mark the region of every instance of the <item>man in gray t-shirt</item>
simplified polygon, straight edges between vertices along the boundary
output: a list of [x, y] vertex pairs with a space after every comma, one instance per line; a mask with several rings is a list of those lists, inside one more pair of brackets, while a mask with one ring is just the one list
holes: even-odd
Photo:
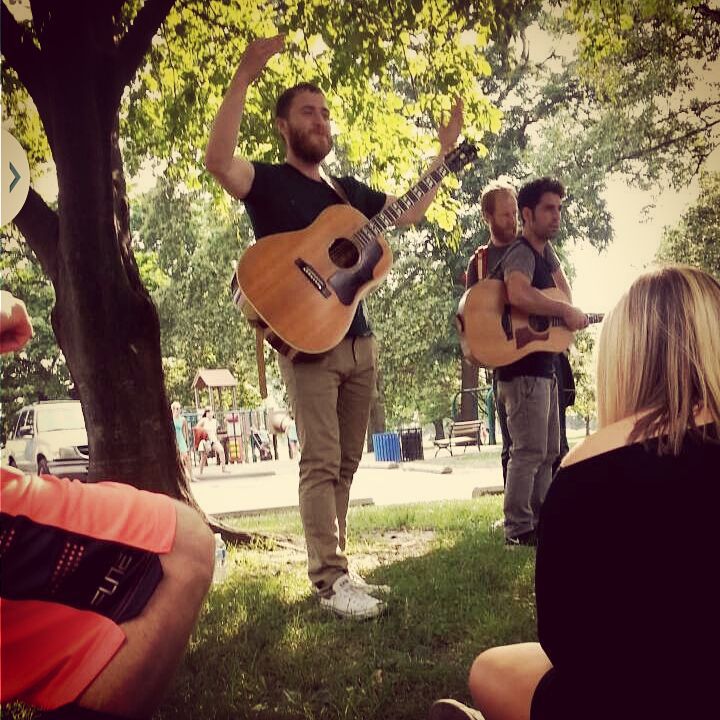
[[[559, 431], [557, 385], [554, 374], [553, 353], [536, 352], [497, 370], [498, 401], [504, 404], [507, 415], [507, 425], [512, 442], [508, 464], [504, 503], [506, 544], [535, 545], [535, 533], [540, 509], [552, 479], [552, 464], [559, 452]], [[531, 182], [522, 187], [518, 195], [518, 205], [523, 224], [523, 235], [506, 251], [501, 263], [501, 275], [505, 281], [509, 302], [529, 314], [562, 317], [571, 330], [583, 329], [588, 323], [586, 315], [571, 303], [571, 290], [549, 240], [559, 231], [564, 186], [559, 182], [546, 177]], [[538, 291], [556, 286], [568, 297], [568, 302], [553, 300]]]

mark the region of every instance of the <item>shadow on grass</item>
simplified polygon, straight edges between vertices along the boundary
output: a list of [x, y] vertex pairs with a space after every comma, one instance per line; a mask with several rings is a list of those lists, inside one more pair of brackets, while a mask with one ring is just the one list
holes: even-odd
[[[505, 551], [501, 534], [491, 534], [487, 528], [499, 509], [497, 501], [485, 500], [454, 503], [362, 509], [350, 514], [355, 547], [391, 559], [366, 575], [368, 580], [393, 586], [384, 617], [363, 623], [338, 619], [322, 610], [308, 589], [304, 556], [255, 550], [234, 551], [235, 567], [228, 581], [211, 592], [183, 664], [155, 720], [186, 720], [211, 717], [220, 720], [423, 720], [433, 700], [446, 695], [467, 701], [466, 676], [473, 658], [483, 649], [496, 645], [535, 639], [533, 591], [534, 551], [525, 548]], [[424, 554], [408, 557], [380, 551], [377, 537], [392, 535], [391, 528], [406, 531], [433, 530], [435, 539]], [[32, 711], [14, 706], [3, 709], [2, 718], [29, 720]]]
[[435, 698], [448, 695], [467, 699], [466, 676], [475, 654], [492, 645], [529, 640], [535, 637], [532, 584], [535, 555], [528, 549], [505, 550], [501, 539], [479, 529], [441, 537], [425, 555], [407, 558], [378, 568], [367, 579], [393, 586], [384, 618], [360, 623], [338, 619], [322, 610], [305, 588], [304, 569], [257, 577], [237, 571], [229, 582], [212, 595], [176, 684], [157, 717], [164, 720], [190, 718], [326, 719], [387, 720], [423, 719]]

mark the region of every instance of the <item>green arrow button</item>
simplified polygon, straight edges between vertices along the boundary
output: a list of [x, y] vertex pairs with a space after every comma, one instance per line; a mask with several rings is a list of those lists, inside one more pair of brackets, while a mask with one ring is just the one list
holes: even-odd
[[20, 175], [14, 166], [12, 162], [10, 162], [9, 165], [11, 172], [13, 176], [13, 179], [9, 187], [9, 192], [11, 192], [20, 179]]

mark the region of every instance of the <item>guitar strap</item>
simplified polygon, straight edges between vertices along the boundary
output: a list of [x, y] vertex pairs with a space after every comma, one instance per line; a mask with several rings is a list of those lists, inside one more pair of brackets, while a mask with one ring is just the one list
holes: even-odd
[[326, 165], [323, 161], [320, 165], [321, 176], [333, 189], [345, 204], [351, 205], [347, 196], [347, 195], [341, 185], [329, 172]]
[[478, 279], [484, 279], [487, 274], [488, 247], [487, 245], [480, 248], [476, 251], [476, 256]]
[[267, 397], [266, 370], [265, 364], [264, 351], [265, 329], [258, 325], [256, 325], [256, 360], [258, 371], [259, 389], [261, 397], [264, 401]]

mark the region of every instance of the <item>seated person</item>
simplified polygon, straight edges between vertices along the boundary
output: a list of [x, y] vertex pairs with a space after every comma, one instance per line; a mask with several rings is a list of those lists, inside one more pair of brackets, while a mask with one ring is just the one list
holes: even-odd
[[[63, 478], [25, 475], [12, 467], [0, 469], [2, 561], [0, 565], [0, 702], [20, 700], [49, 712], [44, 717], [90, 720], [117, 718], [150, 718], [180, 661], [212, 578], [214, 548], [213, 535], [196, 511], [166, 496], [138, 490], [128, 485], [111, 482], [85, 484]], [[0, 300], [0, 351], [20, 350], [33, 333], [24, 304], [3, 290]]]
[[599, 431], [567, 454], [551, 487], [540, 517], [535, 584], [539, 642], [492, 648], [475, 658], [468, 684], [477, 711], [454, 701], [439, 700], [430, 711], [431, 720], [470, 718], [493, 720], [601, 720], [621, 720], [710, 717], [717, 712], [716, 667], [711, 655], [720, 639], [717, 594], [708, 588], [720, 548], [713, 512], [720, 504], [720, 283], [707, 273], [687, 266], [670, 266], [641, 275], [605, 320], [599, 343], [597, 387]]
[[216, 453], [220, 463], [222, 472], [229, 472], [225, 467], [226, 459], [224, 449], [218, 438], [218, 424], [212, 409], [208, 408], [204, 411], [201, 419], [196, 426], [196, 430], [204, 431], [206, 438], [200, 441], [198, 448], [201, 454], [200, 463], [200, 475], [202, 475], [203, 469], [207, 464], [208, 457], [212, 452]]

